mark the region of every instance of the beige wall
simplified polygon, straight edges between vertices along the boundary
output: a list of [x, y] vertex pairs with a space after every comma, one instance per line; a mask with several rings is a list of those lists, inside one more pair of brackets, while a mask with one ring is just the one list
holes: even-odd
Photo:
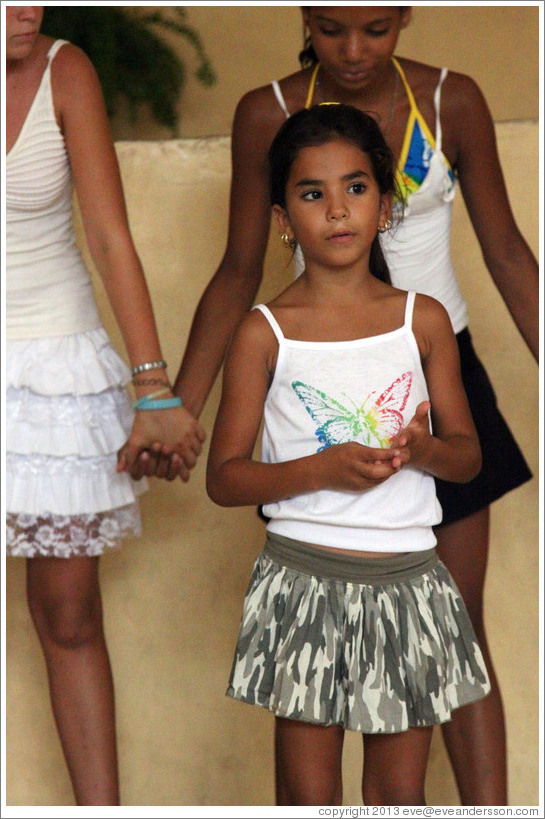
[[[207, 499], [204, 482], [206, 449], [188, 484], [153, 481], [142, 503], [144, 535], [101, 560], [107, 633], [116, 683], [123, 804], [141, 807], [137, 815], [158, 815], [149, 805], [273, 805], [272, 716], [263, 710], [236, 703], [224, 696], [244, 593], [254, 559], [263, 542], [263, 527], [253, 508], [221, 509]], [[158, 142], [125, 142], [117, 145], [133, 233], [147, 272], [170, 374], [174, 376], [197, 300], [223, 251], [229, 184], [229, 138]], [[538, 805], [538, 487], [536, 478], [493, 505], [491, 554], [486, 596], [489, 637], [504, 695], [508, 729], [512, 805]], [[9, 805], [72, 805], [72, 798], [50, 711], [42, 658], [26, 609], [23, 560], [10, 559], [7, 568], [7, 792]], [[468, 301], [474, 340], [493, 378], [500, 403], [535, 474], [538, 468], [537, 436], [538, 418], [537, 367], [513, 325], [483, 265], [460, 198], [454, 213], [454, 256]], [[519, 224], [537, 253], [538, 125], [524, 122], [498, 125], [499, 147]], [[431, 805], [459, 805], [438, 731], [433, 744], [428, 777], [428, 800]], [[276, 230], [272, 234], [261, 298], [267, 298], [292, 277]], [[345, 758], [345, 805], [360, 805], [361, 737], [347, 734]], [[203, 423], [210, 432], [220, 394], [217, 383], [203, 415]], [[100, 304], [113, 340], [122, 348], [98, 282]]]
[[[480, 85], [488, 101], [494, 120], [538, 119], [539, 4], [515, 5], [478, 4], [458, 6], [452, 4], [414, 6], [412, 23], [401, 35], [398, 47], [400, 55], [470, 74]], [[198, 30], [217, 71], [218, 83], [210, 88], [204, 88], [191, 76], [180, 103], [181, 116], [178, 135], [182, 137], [229, 134], [235, 105], [245, 91], [291, 73], [299, 68], [297, 57], [303, 42], [301, 17], [298, 5], [256, 5], [220, 3], [216, 5], [187, 5], [187, 22]], [[119, 139], [166, 138], [172, 136], [165, 129], [150, 122], [144, 111], [138, 124], [130, 126], [121, 112], [115, 120], [115, 133]], [[188, 44], [177, 47], [191, 69], [195, 64], [194, 52]]]

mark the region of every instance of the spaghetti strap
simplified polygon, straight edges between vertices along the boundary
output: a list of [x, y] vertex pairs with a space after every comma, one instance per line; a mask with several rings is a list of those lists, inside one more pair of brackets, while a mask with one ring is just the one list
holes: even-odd
[[416, 292], [414, 291], [408, 291], [407, 296], [406, 302], [404, 322], [404, 326], [411, 328], [412, 326], [412, 318]]
[[68, 40], [58, 39], [52, 45], [49, 50], [47, 54], [48, 62], [51, 63], [58, 51], [63, 45], [68, 43]]
[[318, 73], [320, 65], [321, 64], [317, 63], [313, 71], [310, 82], [306, 100], [305, 103], [305, 108], [311, 107], [312, 102]]
[[281, 90], [278, 81], [274, 80], [271, 84], [276, 98], [286, 117], [288, 119], [290, 115], [288, 110]]
[[448, 73], [448, 68], [442, 68], [439, 82], [434, 93], [434, 102], [436, 114], [436, 133], [435, 138], [437, 151], [441, 151], [442, 147], [442, 130], [440, 120], [441, 87]]
[[282, 332], [278, 323], [267, 306], [263, 304], [257, 304], [252, 309], [259, 309], [268, 321], [280, 345], [284, 340], [284, 336]]

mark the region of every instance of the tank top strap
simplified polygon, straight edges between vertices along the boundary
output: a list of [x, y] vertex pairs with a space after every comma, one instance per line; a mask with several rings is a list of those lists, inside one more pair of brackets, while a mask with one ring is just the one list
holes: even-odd
[[[313, 70], [304, 107], [308, 108], [312, 105], [317, 77], [320, 65], [318, 62]], [[276, 98], [287, 119], [290, 115], [278, 81], [274, 80], [271, 84]]]
[[434, 101], [436, 116], [436, 135], [435, 133], [436, 148], [438, 151], [442, 151], [442, 131], [440, 119], [441, 88], [448, 73], [448, 68], [443, 67], [441, 71], [439, 82], [435, 90], [434, 97]]
[[288, 110], [281, 90], [278, 81], [274, 80], [271, 84], [276, 98], [286, 117], [288, 119], [290, 115]]
[[404, 320], [404, 325], [410, 329], [412, 328], [412, 320], [416, 291], [408, 291], [407, 295]]
[[68, 40], [58, 39], [52, 45], [49, 50], [47, 54], [48, 60], [49, 66], [59, 50], [63, 45], [68, 43]]
[[320, 67], [320, 63], [317, 63], [312, 73], [306, 100], [305, 103], [305, 108], [309, 108], [311, 106], [314, 95], [315, 87], [317, 79], [318, 72]]
[[284, 340], [284, 336], [282, 332], [278, 323], [267, 306], [264, 304], [257, 304], [252, 309], [259, 309], [268, 321], [280, 345]]

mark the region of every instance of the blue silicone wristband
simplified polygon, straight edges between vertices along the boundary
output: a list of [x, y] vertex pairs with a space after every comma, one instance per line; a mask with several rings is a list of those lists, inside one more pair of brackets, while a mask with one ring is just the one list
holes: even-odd
[[182, 400], [180, 397], [176, 397], [165, 399], [160, 399], [150, 400], [144, 397], [135, 402], [133, 406], [135, 410], [153, 410], [168, 409], [182, 406]]

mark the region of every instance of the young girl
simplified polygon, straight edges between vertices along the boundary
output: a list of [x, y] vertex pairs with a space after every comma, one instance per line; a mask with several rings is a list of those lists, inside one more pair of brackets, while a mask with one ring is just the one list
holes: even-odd
[[[484, 618], [484, 592], [489, 550], [490, 504], [533, 476], [498, 406], [492, 385], [472, 343], [468, 312], [451, 257], [451, 213], [455, 196], [462, 195], [488, 270], [513, 319], [537, 361], [539, 344], [539, 291], [537, 262], [517, 225], [509, 201], [496, 143], [494, 123], [482, 91], [470, 76], [396, 55], [401, 34], [411, 21], [411, 6], [332, 5], [302, 6], [306, 45], [300, 55], [301, 70], [245, 93], [236, 107], [232, 135], [233, 169], [228, 237], [223, 257], [199, 303], [174, 389], [197, 418], [220, 368], [230, 336], [246, 310], [252, 305], [262, 279], [264, 256], [270, 229], [270, 209], [267, 193], [267, 151], [279, 127], [289, 114], [319, 102], [346, 102], [374, 116], [395, 155], [408, 208], [399, 230], [384, 233], [381, 238], [394, 286], [434, 296], [447, 308], [457, 336], [463, 379], [482, 450], [483, 467], [477, 478], [463, 485], [437, 480], [437, 490], [444, 517], [436, 530], [438, 552], [455, 579], [465, 601], [487, 665], [492, 687], [491, 695], [458, 712], [441, 728], [463, 805], [508, 805], [506, 743], [502, 698], [488, 646]], [[138, 474], [154, 474], [154, 460], [144, 453]]]
[[[269, 151], [272, 205], [285, 243], [300, 245], [305, 265], [303, 274], [268, 305], [250, 311], [235, 334], [225, 366], [222, 397], [211, 443], [207, 475], [208, 495], [221, 506], [262, 504], [269, 520], [265, 547], [257, 560], [247, 593], [227, 695], [271, 710], [276, 716], [276, 781], [278, 805], [342, 804], [341, 761], [344, 729], [356, 730], [364, 735], [363, 799], [366, 805], [422, 805], [432, 725], [450, 720], [452, 710], [485, 696], [490, 687], [484, 662], [460, 594], [436, 554], [433, 527], [442, 519], [433, 477], [464, 483], [476, 475], [481, 465], [480, 448], [461, 380], [456, 342], [447, 312], [435, 299], [392, 287], [377, 235], [390, 228], [395, 161], [375, 121], [350, 105], [318, 105], [294, 114], [281, 128]], [[263, 415], [262, 462], [252, 456]]]
[[[144, 273], [130, 234], [118, 165], [98, 79], [87, 57], [71, 44], [40, 35], [43, 6], [8, 6], [6, 10], [6, 237], [7, 241], [6, 320], [6, 466], [7, 554], [27, 559], [27, 601], [45, 657], [53, 712], [78, 805], [118, 805], [119, 797], [113, 683], [103, 626], [98, 556], [140, 531], [139, 487], [122, 468], [134, 460], [140, 448], [163, 443], [175, 454], [186, 481], [202, 447], [204, 431], [170, 390]], [[100, 319], [90, 277], [77, 248], [72, 218], [73, 182], [76, 189], [88, 246], [104, 284], [126, 345], [137, 399], [135, 415], [126, 388], [131, 372], [113, 348]]]

